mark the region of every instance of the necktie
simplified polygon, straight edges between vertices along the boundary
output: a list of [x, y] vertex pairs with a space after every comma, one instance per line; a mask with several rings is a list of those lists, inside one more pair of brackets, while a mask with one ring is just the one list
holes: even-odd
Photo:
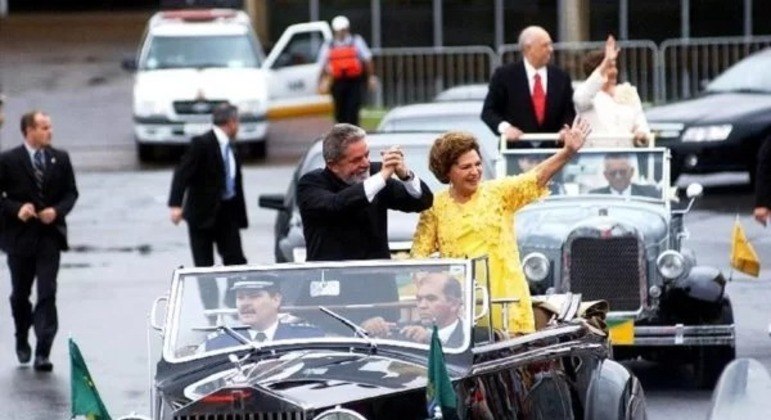
[[34, 169], [34, 175], [37, 189], [40, 194], [42, 194], [43, 181], [45, 169], [45, 164], [44, 155], [42, 150], [36, 150], [33, 155]]
[[265, 333], [263, 332], [256, 332], [255, 336], [254, 337], [254, 341], [261, 342], [262, 342], [266, 341], [267, 337]]
[[540, 75], [537, 72], [534, 77], [534, 82], [532, 96], [533, 107], [534, 107], [536, 118], [539, 125], [543, 124], [545, 116], [546, 99]]
[[225, 178], [224, 181], [225, 189], [222, 195], [222, 200], [229, 200], [235, 196], [235, 180], [231, 170], [230, 159], [229, 159], [231, 152], [231, 145], [229, 141], [225, 145], [223, 156], [223, 161]]

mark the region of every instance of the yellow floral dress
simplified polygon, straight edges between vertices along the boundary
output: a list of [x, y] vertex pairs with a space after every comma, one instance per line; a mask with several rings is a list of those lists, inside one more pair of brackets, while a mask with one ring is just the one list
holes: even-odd
[[[455, 258], [471, 258], [488, 255], [490, 268], [490, 290], [493, 298], [515, 297], [520, 299], [518, 304], [511, 305], [509, 311], [509, 332], [525, 333], [534, 331], [534, 320], [528, 286], [521, 267], [514, 223], [514, 214], [518, 209], [539, 198], [548, 194], [548, 188], [538, 187], [536, 173], [531, 171], [521, 175], [482, 182], [470, 200], [464, 203], [458, 203], [450, 197], [448, 189], [435, 195], [433, 207], [421, 213], [413, 241], [411, 256], [415, 258], [425, 258], [438, 251], [442, 257]], [[501, 305], [493, 305], [493, 327], [502, 329]]]

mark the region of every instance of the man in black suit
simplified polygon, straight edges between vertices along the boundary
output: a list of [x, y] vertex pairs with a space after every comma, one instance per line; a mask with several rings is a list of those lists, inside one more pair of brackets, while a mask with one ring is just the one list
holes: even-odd
[[395, 146], [381, 153], [383, 162], [370, 164], [369, 151], [364, 130], [349, 124], [336, 124], [323, 140], [323, 155], [327, 167], [309, 172], [302, 176], [297, 185], [297, 198], [302, 220], [308, 261], [330, 261], [354, 259], [390, 259], [387, 231], [387, 209], [393, 209], [408, 212], [419, 212], [427, 209], [433, 204], [433, 196], [427, 185], [415, 177], [405, 164], [402, 150]]
[[[28, 340], [29, 329], [33, 326], [36, 337], [34, 368], [39, 371], [50, 371], [54, 368], [48, 357], [58, 328], [58, 321], [55, 301], [60, 257], [60, 251], [68, 249], [65, 217], [73, 208], [78, 196], [73, 169], [66, 151], [51, 148], [52, 128], [50, 117], [41, 111], [30, 111], [21, 117], [21, 130], [24, 137], [24, 144], [0, 154], [0, 191], [2, 195], [2, 217], [5, 225], [2, 234], [2, 245], [7, 254], [12, 284], [11, 305], [16, 331], [16, 354], [20, 363], [28, 363], [31, 358], [31, 349]], [[34, 280], [37, 279], [37, 302], [33, 310], [29, 298]]]
[[[190, 241], [195, 266], [214, 266], [214, 243], [225, 265], [237, 265], [246, 263], [242, 248], [239, 229], [248, 227], [245, 202], [242, 185], [241, 164], [232, 144], [239, 129], [238, 109], [231, 104], [220, 104], [213, 111], [213, 127], [209, 132], [193, 138], [191, 144], [174, 173], [168, 204], [171, 214], [171, 221], [176, 225], [184, 218], [187, 222]], [[217, 308], [219, 294], [215, 282], [208, 282], [199, 289], [205, 309]]]
[[765, 226], [771, 218], [771, 137], [767, 137], [764, 141], [759, 150], [757, 159], [756, 184], [755, 207], [753, 211], [753, 215], [757, 222]]
[[[235, 292], [236, 305], [240, 322], [245, 325], [232, 329], [247, 341], [253, 341], [259, 344], [279, 340], [320, 337], [324, 336], [324, 332], [315, 326], [284, 323], [279, 321], [278, 314], [282, 301], [282, 297], [277, 280], [267, 278], [259, 280], [236, 281], [231, 289]], [[218, 333], [205, 342], [204, 348], [208, 351], [244, 344], [228, 333]]]
[[417, 303], [417, 310], [420, 320], [419, 324], [404, 326], [400, 328], [396, 323], [390, 322], [381, 317], [375, 317], [365, 321], [360, 325], [370, 334], [377, 337], [405, 340], [426, 344], [430, 342], [432, 332], [431, 327], [436, 324], [440, 340], [445, 347], [458, 347], [462, 345], [465, 337], [465, 325], [461, 318], [461, 311], [463, 307], [463, 297], [461, 285], [457, 279], [443, 272], [435, 272], [427, 274], [418, 280], [418, 287], [416, 295]]
[[635, 172], [634, 166], [632, 164], [632, 156], [626, 153], [608, 153], [604, 158], [604, 167], [603, 174], [608, 182], [608, 186], [591, 190], [590, 193], [599, 194], [607, 194], [621, 196], [639, 196], [655, 198], [662, 198], [662, 194], [660, 190], [652, 185], [642, 185], [631, 182]]
[[[523, 57], [522, 61], [501, 66], [494, 73], [490, 82], [487, 96], [484, 103], [481, 118], [496, 135], [505, 135], [509, 142], [516, 142], [525, 133], [561, 133], [564, 127], [571, 124], [575, 116], [575, 108], [572, 100], [573, 92], [570, 77], [558, 67], [549, 64], [552, 52], [552, 41], [548, 33], [542, 27], [530, 26], [522, 31], [519, 37], [519, 44]], [[522, 145], [514, 143], [514, 147]]]

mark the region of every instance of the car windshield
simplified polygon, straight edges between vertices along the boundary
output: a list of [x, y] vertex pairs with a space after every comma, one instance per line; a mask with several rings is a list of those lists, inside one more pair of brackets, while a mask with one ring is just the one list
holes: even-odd
[[714, 79], [706, 88], [706, 92], [710, 93], [733, 92], [746, 92], [771, 93], [771, 74], [768, 70], [771, 65], [771, 54], [767, 53], [760, 53], [747, 58], [739, 62]]
[[[626, 197], [663, 201], [666, 196], [669, 176], [665, 162], [665, 149], [583, 149], [559, 172], [553, 178], [549, 185], [550, 197], [559, 198], [568, 196], [595, 195]], [[507, 174], [514, 175], [528, 171], [553, 154], [557, 150], [531, 149], [516, 149], [505, 151], [504, 158]]]
[[180, 68], [252, 68], [259, 67], [260, 61], [251, 37], [246, 34], [238, 35], [208, 36], [157, 36], [153, 37], [146, 53], [139, 67], [146, 70], [154, 70]]
[[[460, 260], [447, 261], [433, 260], [424, 262], [363, 262], [355, 266], [336, 264], [315, 264], [241, 269], [194, 269], [180, 272], [170, 307], [174, 309], [167, 321], [171, 332], [169, 344], [174, 358], [203, 355], [235, 348], [250, 348], [253, 342], [261, 347], [315, 341], [331, 343], [358, 340], [364, 345], [383, 343], [427, 350], [430, 328], [436, 323], [444, 348], [450, 352], [463, 351], [469, 344], [471, 311], [470, 264]], [[356, 325], [352, 326], [320, 310], [321, 306]], [[367, 330], [368, 338], [363, 334], [355, 329]]]

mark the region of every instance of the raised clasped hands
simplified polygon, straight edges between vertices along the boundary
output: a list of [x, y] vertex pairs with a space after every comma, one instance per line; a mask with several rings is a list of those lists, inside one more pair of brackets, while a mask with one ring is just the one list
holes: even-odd
[[584, 144], [587, 137], [591, 132], [591, 125], [584, 119], [577, 116], [573, 123], [569, 128], [566, 124], [560, 132], [560, 139], [564, 145], [563, 147], [572, 154], [577, 152]]
[[382, 162], [382, 167], [381, 171], [386, 179], [394, 174], [401, 179], [406, 179], [409, 175], [409, 170], [404, 161], [404, 155], [399, 145], [395, 145], [382, 152], [381, 150]]

